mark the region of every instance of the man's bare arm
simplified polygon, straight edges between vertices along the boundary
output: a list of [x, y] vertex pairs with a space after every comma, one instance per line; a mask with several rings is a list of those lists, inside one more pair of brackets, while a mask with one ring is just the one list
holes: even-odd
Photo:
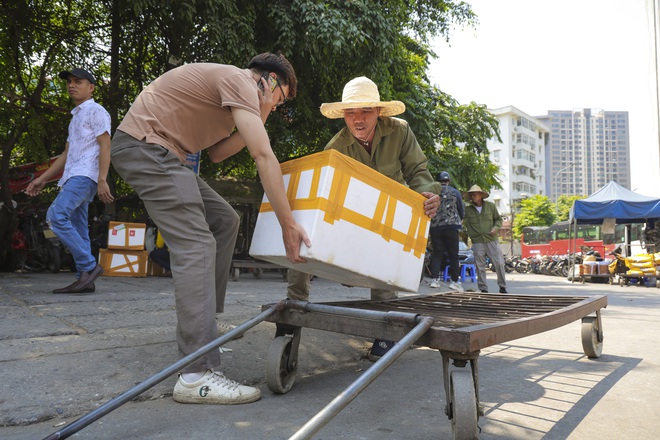
[[311, 243], [304, 229], [295, 222], [286, 195], [280, 165], [271, 148], [266, 131], [260, 118], [251, 112], [240, 109], [232, 109], [237, 129], [242, 135], [246, 142], [249, 151], [256, 164], [264, 189], [282, 229], [284, 243], [289, 260], [293, 262], [305, 262], [299, 255], [301, 240], [309, 247]]

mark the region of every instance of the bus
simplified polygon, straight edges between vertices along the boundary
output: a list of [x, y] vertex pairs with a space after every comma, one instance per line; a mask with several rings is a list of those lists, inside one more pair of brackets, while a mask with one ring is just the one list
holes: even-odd
[[[628, 256], [643, 253], [644, 249], [642, 245], [644, 234], [644, 224], [616, 225], [614, 234], [604, 234], [600, 224], [577, 224], [577, 232], [572, 230], [569, 238], [569, 221], [562, 221], [549, 226], [531, 227], [523, 228], [521, 239], [521, 253], [523, 258], [548, 255], [564, 255], [570, 253], [571, 245], [570, 238], [575, 239], [575, 248], [578, 252], [582, 249], [587, 247], [596, 251], [603, 257], [609, 255], [617, 246], [621, 246], [624, 255]], [[626, 241], [626, 233], [629, 237]]]

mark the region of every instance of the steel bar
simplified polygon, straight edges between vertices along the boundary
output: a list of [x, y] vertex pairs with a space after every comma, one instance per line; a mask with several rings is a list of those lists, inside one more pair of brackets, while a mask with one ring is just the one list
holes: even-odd
[[434, 321], [431, 316], [418, 317], [418, 324], [402, 339], [396, 344], [380, 359], [345, 390], [311, 419], [299, 430], [293, 435], [288, 440], [297, 440], [310, 439], [355, 398], [387, 368], [423, 335], [432, 326]]
[[282, 303], [278, 303], [260, 314], [233, 329], [222, 336], [207, 344], [190, 354], [182, 358], [160, 372], [148, 378], [144, 381], [73, 422], [61, 430], [54, 433], [44, 438], [44, 440], [48, 440], [65, 439], [72, 435], [149, 389], [211, 351], [230, 341], [241, 334], [265, 320], [272, 315], [276, 313], [282, 307]]
[[313, 303], [302, 301], [287, 300], [283, 302], [285, 309], [293, 310], [297, 310], [319, 314], [328, 315], [338, 315], [368, 320], [377, 320], [389, 323], [396, 321], [413, 325], [417, 324], [418, 313], [412, 313], [408, 311], [356, 309], [342, 307], [338, 307], [321, 303]]

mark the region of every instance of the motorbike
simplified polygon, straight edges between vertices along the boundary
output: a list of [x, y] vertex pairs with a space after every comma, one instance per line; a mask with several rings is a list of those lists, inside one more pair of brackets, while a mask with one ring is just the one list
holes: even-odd
[[519, 256], [513, 256], [512, 259], [513, 266], [515, 271], [519, 273], [527, 273], [531, 271], [531, 259], [527, 258], [522, 258]]
[[513, 259], [514, 258], [505, 256], [504, 258], [505, 266], [504, 264], [505, 272], [507, 273], [511, 273], [515, 271], [515, 264]]
[[554, 265], [552, 269], [552, 274], [557, 276], [564, 277], [568, 277], [569, 273], [569, 255], [560, 255], [554, 257], [554, 261], [555, 261]]
[[19, 226], [15, 236], [13, 248], [19, 253], [18, 264], [18, 269], [33, 272], [48, 270], [53, 273], [58, 273], [62, 267], [66, 252], [63, 245], [59, 239], [50, 228], [45, 219], [45, 212], [33, 209], [27, 209], [19, 214]]

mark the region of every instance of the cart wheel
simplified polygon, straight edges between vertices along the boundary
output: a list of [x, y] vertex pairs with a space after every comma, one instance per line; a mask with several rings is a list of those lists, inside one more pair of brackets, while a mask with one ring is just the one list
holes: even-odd
[[586, 355], [590, 358], [596, 358], [601, 357], [603, 340], [599, 340], [599, 327], [597, 317], [582, 317], [581, 335], [583, 350]]
[[240, 269], [238, 268], [234, 268], [233, 273], [233, 281], [238, 281], [240, 276]]
[[259, 279], [262, 277], [263, 271], [261, 268], [254, 268], [253, 273], [254, 277], [258, 279]]
[[452, 371], [450, 378], [450, 395], [451, 419], [453, 436], [454, 440], [475, 439], [478, 437], [478, 425], [477, 408], [474, 384], [471, 371]]
[[265, 375], [267, 386], [273, 393], [284, 394], [288, 392], [292, 387], [295, 380], [297, 369], [297, 359], [290, 359], [293, 337], [289, 335], [276, 337], [271, 344], [267, 357]]

